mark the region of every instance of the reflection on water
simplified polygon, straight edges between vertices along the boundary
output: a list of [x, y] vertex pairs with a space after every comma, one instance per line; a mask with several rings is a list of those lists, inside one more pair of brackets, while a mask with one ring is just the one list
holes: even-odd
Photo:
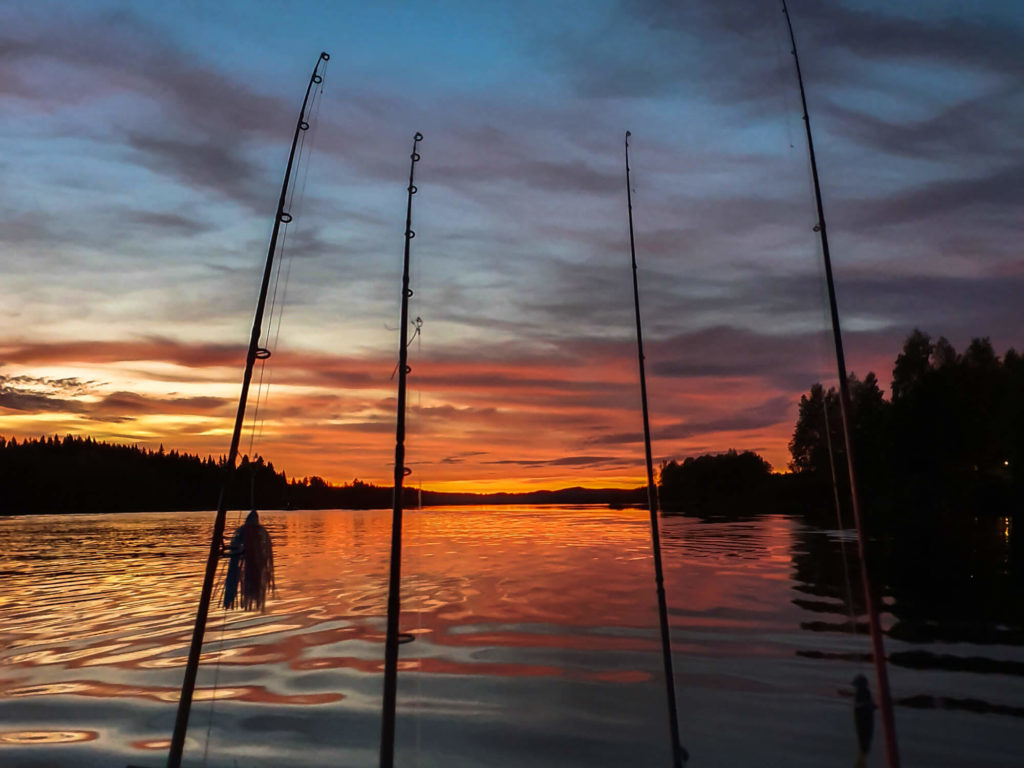
[[16, 744], [20, 745], [35, 744], [43, 744], [47, 745], [89, 741], [98, 738], [97, 732], [83, 731], [16, 731], [12, 732], [0, 732], [0, 744]]
[[[409, 766], [587, 766], [668, 765], [667, 734], [646, 512], [589, 508], [494, 507], [407, 512], [403, 573], [403, 628], [417, 639], [403, 647], [399, 688], [398, 763]], [[0, 656], [0, 761], [5, 765], [160, 765], [167, 748], [211, 522], [209, 513], [21, 517], [2, 520]], [[663, 539], [683, 739], [696, 765], [849, 766], [856, 754], [848, 687], [854, 673], [871, 670], [859, 604], [850, 616], [839, 549], [848, 536], [775, 516], [743, 521], [663, 520]], [[185, 765], [240, 766], [376, 765], [390, 512], [264, 512], [275, 546], [279, 590], [267, 614], [211, 613]], [[1019, 766], [1024, 737], [1024, 626], [1018, 565], [1007, 520], [955, 540], [919, 543], [925, 553], [890, 547], [884, 562], [887, 642], [902, 750], [908, 766]], [[868, 765], [882, 765], [877, 748]]]

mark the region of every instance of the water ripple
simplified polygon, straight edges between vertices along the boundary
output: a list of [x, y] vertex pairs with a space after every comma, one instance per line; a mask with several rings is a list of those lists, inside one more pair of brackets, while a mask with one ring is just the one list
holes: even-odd
[[[405, 764], [462, 768], [473, 765], [599, 768], [666, 763], [663, 683], [646, 511], [547, 507], [407, 512], [403, 564], [403, 629], [416, 639], [401, 649], [398, 748]], [[0, 713], [9, 729], [0, 733], [0, 760], [11, 765], [40, 759], [86, 767], [148, 761], [167, 748], [208, 543], [209, 513], [23, 517], [0, 520], [6, 548], [1, 554]], [[846, 690], [869, 649], [862, 635], [852, 634], [844, 604], [831, 583], [804, 572], [821, 547], [834, 547], [840, 537], [806, 531], [791, 518], [772, 517], [740, 522], [665, 518], [662, 533], [681, 718], [686, 746], [710, 765], [786, 764], [790, 768], [848, 764], [855, 757]], [[210, 612], [186, 758], [209, 749], [211, 765], [269, 766], [375, 765], [378, 732], [390, 521], [387, 512], [263, 512], [274, 542], [279, 588], [267, 614]], [[1019, 628], [999, 629], [1004, 645], [919, 647], [894, 631], [888, 642], [907, 754], [929, 766], [1016, 765], [1024, 743], [1019, 727], [1024, 661], [1020, 646], [1005, 644]], [[744, 739], [721, 739], [741, 728]]]

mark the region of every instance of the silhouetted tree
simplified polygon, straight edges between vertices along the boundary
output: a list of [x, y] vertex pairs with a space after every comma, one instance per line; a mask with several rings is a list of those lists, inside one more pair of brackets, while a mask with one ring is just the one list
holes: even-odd
[[[798, 418], [789, 447], [791, 455], [790, 469], [794, 472], [814, 475], [819, 482], [831, 478], [829, 438], [837, 480], [841, 488], [848, 488], [845, 445], [838, 392], [833, 387], [826, 391], [818, 382], [801, 398], [798, 409]], [[866, 483], [874, 483], [879, 480], [889, 459], [887, 441], [890, 416], [889, 405], [879, 387], [874, 372], [869, 372], [862, 382], [852, 373], [848, 380], [851, 404], [850, 420], [854, 453], [858, 473]]]
[[930, 362], [934, 349], [929, 336], [918, 329], [914, 329], [904, 344], [903, 350], [897, 357], [893, 371], [893, 380], [891, 386], [894, 401], [898, 401], [921, 383], [929, 372]]
[[662, 508], [669, 511], [740, 513], [751, 514], [758, 503], [758, 497], [771, 474], [771, 465], [756, 453], [750, 452], [737, 453], [733, 448], [724, 454], [688, 457], [680, 464], [672, 460], [661, 467], [659, 482], [659, 495]]
[[[70, 435], [21, 440], [0, 438], [0, 514], [141, 511], [209, 510], [215, 508], [225, 477], [225, 458], [193, 456], [176, 450], [155, 451], [136, 446], [113, 445]], [[317, 476], [290, 481], [261, 456], [240, 458], [228, 490], [228, 507], [241, 510], [253, 504], [260, 508], [346, 508], [350, 509], [391, 508], [392, 489], [356, 480], [338, 487]], [[576, 488], [520, 494], [458, 494], [423, 491], [424, 504], [596, 503], [633, 504], [645, 499], [645, 489], [596, 489]], [[406, 487], [403, 502], [410, 508], [417, 502], [417, 490]]]
[[[789, 467], [793, 472], [824, 474], [829, 472], [828, 440], [834, 446], [842, 439], [841, 428], [838, 413], [838, 397], [835, 390], [831, 389], [826, 392], [822, 384], [816, 382], [807, 394], [801, 397], [798, 408], [798, 417], [789, 446], [791, 457]], [[826, 423], [826, 411], [829, 417]]]
[[[891, 402], [886, 401], [872, 372], [862, 382], [851, 376], [851, 430], [858, 472], [866, 495], [889, 498], [894, 506], [960, 506], [973, 509], [1005, 506], [1011, 487], [1019, 497], [1024, 490], [1024, 364], [1012, 348], [1001, 362], [988, 338], [974, 338], [961, 356], [945, 337], [932, 342], [929, 335], [916, 328], [908, 337], [894, 363]], [[818, 478], [828, 475], [827, 435], [831, 435], [841, 489], [845, 496], [845, 455], [836, 392], [815, 384], [800, 402], [798, 418], [790, 445], [793, 472]], [[826, 406], [829, 424], [824, 423]]]
[[[113, 445], [67, 434], [63, 437], [0, 441], [0, 514], [18, 514], [36, 512], [60, 512], [209, 509], [215, 506], [224, 480], [224, 460], [205, 459], [177, 451], [149, 450], [136, 446]], [[248, 506], [255, 497], [260, 506], [277, 506], [284, 495], [286, 479], [260, 458], [253, 463], [243, 460], [230, 488], [229, 505], [235, 507]]]

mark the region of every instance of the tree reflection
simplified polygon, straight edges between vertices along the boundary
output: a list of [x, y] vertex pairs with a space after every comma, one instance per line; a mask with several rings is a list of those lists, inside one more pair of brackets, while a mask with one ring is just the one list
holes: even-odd
[[[893, 619], [887, 635], [913, 643], [957, 642], [1024, 644], [1024, 575], [1020, 537], [1010, 517], [947, 515], [936, 513], [942, 524], [921, 526], [919, 530], [877, 538], [871, 544], [872, 560], [869, 564], [885, 610]], [[849, 532], [804, 525], [795, 530], [791, 554], [798, 590], [819, 599], [795, 599], [795, 604], [828, 618], [806, 622], [802, 627], [812, 631], [849, 631], [851, 611], [860, 621], [864, 611], [854, 540]], [[845, 542], [848, 570], [844, 579], [842, 546]], [[848, 578], [853, 602], [852, 611], [846, 585]]]

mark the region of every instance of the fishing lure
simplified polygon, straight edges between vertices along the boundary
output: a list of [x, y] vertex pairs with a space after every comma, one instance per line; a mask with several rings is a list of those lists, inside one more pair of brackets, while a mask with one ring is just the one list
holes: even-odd
[[854, 689], [854, 723], [858, 742], [859, 752], [856, 768], [863, 768], [866, 764], [866, 760], [873, 736], [875, 703], [872, 698], [867, 679], [863, 674], [857, 674], [852, 682]]
[[[266, 528], [260, 523], [257, 511], [253, 509], [247, 517], [245, 523], [236, 530], [226, 551], [230, 558], [225, 583], [223, 604], [226, 609], [235, 608], [237, 602], [242, 611], [265, 610], [266, 594], [274, 589], [274, 572], [272, 542]], [[239, 586], [242, 593], [239, 599]]]

